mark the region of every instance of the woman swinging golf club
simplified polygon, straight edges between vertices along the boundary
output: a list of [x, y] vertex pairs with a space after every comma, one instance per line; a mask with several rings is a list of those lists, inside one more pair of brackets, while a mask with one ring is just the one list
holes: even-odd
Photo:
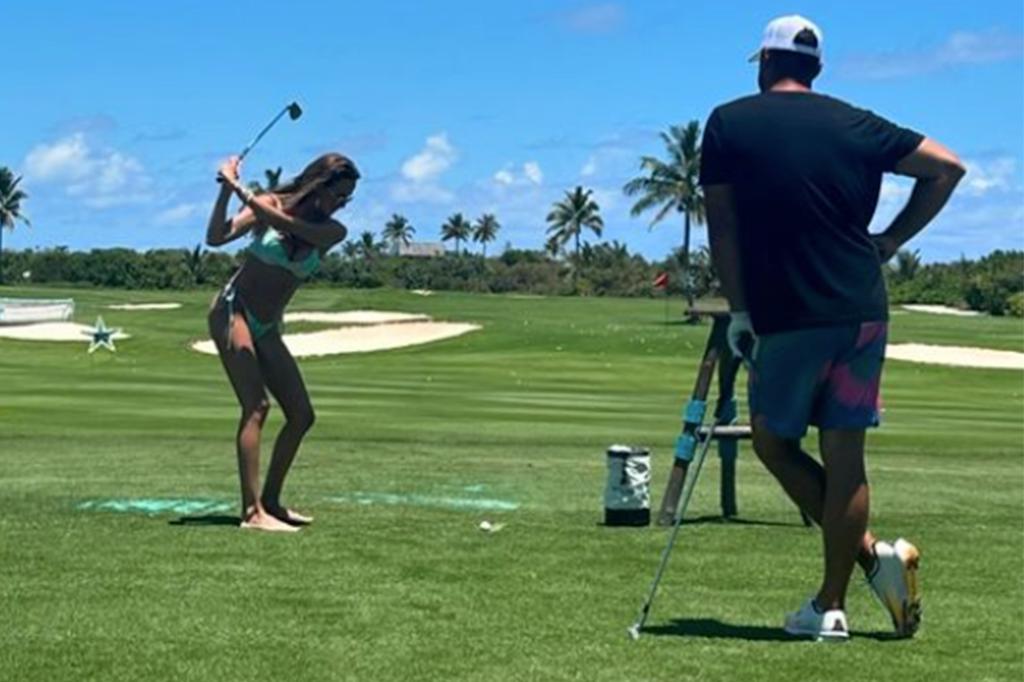
[[[251, 233], [252, 239], [241, 266], [214, 301], [208, 317], [210, 333], [242, 409], [237, 435], [237, 450], [242, 502], [241, 528], [271, 531], [294, 531], [313, 520], [285, 507], [280, 500], [282, 487], [300, 443], [314, 422], [314, 413], [299, 368], [281, 338], [280, 323], [285, 307], [303, 280], [318, 269], [323, 254], [346, 237], [347, 229], [330, 215], [348, 203], [360, 176], [353, 162], [340, 154], [328, 153], [316, 159], [288, 184], [257, 197], [239, 182], [239, 157], [231, 157], [220, 166], [216, 179], [222, 184], [207, 227], [206, 244], [217, 247]], [[287, 419], [276, 440], [262, 492], [259, 485], [259, 452], [262, 428], [269, 410], [267, 390], [274, 396]], [[226, 212], [232, 193], [244, 204], [235, 217], [228, 220]]]

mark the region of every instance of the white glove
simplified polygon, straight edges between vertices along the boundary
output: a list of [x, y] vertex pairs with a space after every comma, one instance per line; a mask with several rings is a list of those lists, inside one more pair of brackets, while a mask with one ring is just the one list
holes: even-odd
[[[727, 331], [727, 338], [729, 346], [734, 356], [740, 358], [749, 366], [756, 354], [758, 339], [754, 332], [749, 314], [745, 311], [735, 311], [730, 313], [730, 319]], [[745, 353], [740, 349], [747, 346], [749, 353]]]

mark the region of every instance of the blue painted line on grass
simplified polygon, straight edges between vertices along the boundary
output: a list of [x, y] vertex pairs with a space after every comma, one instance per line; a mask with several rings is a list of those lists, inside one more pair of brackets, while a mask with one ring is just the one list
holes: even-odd
[[126, 513], [144, 513], [150, 515], [164, 513], [195, 514], [227, 511], [231, 508], [230, 504], [214, 500], [202, 499], [160, 498], [116, 498], [112, 499], [98, 499], [85, 501], [77, 505], [78, 510], [108, 511]]
[[467, 498], [440, 496], [430, 496], [418, 494], [402, 494], [358, 491], [345, 495], [329, 497], [328, 501], [343, 503], [351, 503], [365, 505], [379, 504], [436, 507], [455, 509], [498, 511], [514, 511], [520, 507], [518, 502], [497, 499], [477, 498]]

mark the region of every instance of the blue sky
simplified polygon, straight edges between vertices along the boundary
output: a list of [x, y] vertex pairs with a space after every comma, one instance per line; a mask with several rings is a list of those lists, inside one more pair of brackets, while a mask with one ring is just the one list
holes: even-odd
[[[32, 226], [4, 236], [5, 247], [186, 247], [201, 242], [218, 159], [238, 151], [286, 102], [297, 98], [307, 111], [301, 120], [280, 123], [248, 158], [243, 174], [260, 178], [263, 168], [283, 166], [287, 176], [322, 151], [337, 150], [354, 157], [364, 176], [352, 205], [338, 216], [352, 231], [379, 230], [392, 213], [403, 213], [414, 223], [418, 240], [436, 240], [442, 220], [458, 210], [471, 218], [494, 211], [503, 226], [497, 243], [537, 249], [544, 243], [544, 219], [552, 202], [577, 183], [594, 189], [603, 210], [607, 238], [625, 242], [631, 249], [659, 259], [681, 241], [681, 224], [672, 219], [649, 231], [646, 218], [632, 218], [620, 187], [635, 174], [640, 154], [660, 154], [659, 130], [695, 118], [704, 121], [713, 106], [755, 90], [755, 68], [744, 60], [756, 47], [765, 22], [780, 14], [802, 13], [824, 29], [825, 69], [815, 88], [865, 107], [943, 141], [968, 162], [969, 175], [944, 215], [912, 244], [929, 261], [978, 256], [996, 248], [1024, 248], [1024, 10], [1019, 0], [966, 3], [904, 2], [801, 2], [551, 1], [481, 2], [448, 0], [361, 2], [58, 2], [41, 0], [5, 6], [5, 89], [0, 161], [24, 175]], [[888, 180], [875, 222], [882, 227], [910, 193], [907, 182]]]

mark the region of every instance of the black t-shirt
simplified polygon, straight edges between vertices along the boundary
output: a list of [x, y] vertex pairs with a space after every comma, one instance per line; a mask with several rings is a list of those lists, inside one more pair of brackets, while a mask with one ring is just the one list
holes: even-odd
[[765, 333], [887, 319], [887, 298], [878, 255], [867, 230], [878, 203], [882, 175], [919, 146], [924, 136], [834, 98], [811, 92], [768, 92], [736, 100], [714, 109], [707, 123], [702, 144], [700, 181], [702, 185], [731, 184], [737, 202], [740, 257], [745, 296], [755, 331]]

